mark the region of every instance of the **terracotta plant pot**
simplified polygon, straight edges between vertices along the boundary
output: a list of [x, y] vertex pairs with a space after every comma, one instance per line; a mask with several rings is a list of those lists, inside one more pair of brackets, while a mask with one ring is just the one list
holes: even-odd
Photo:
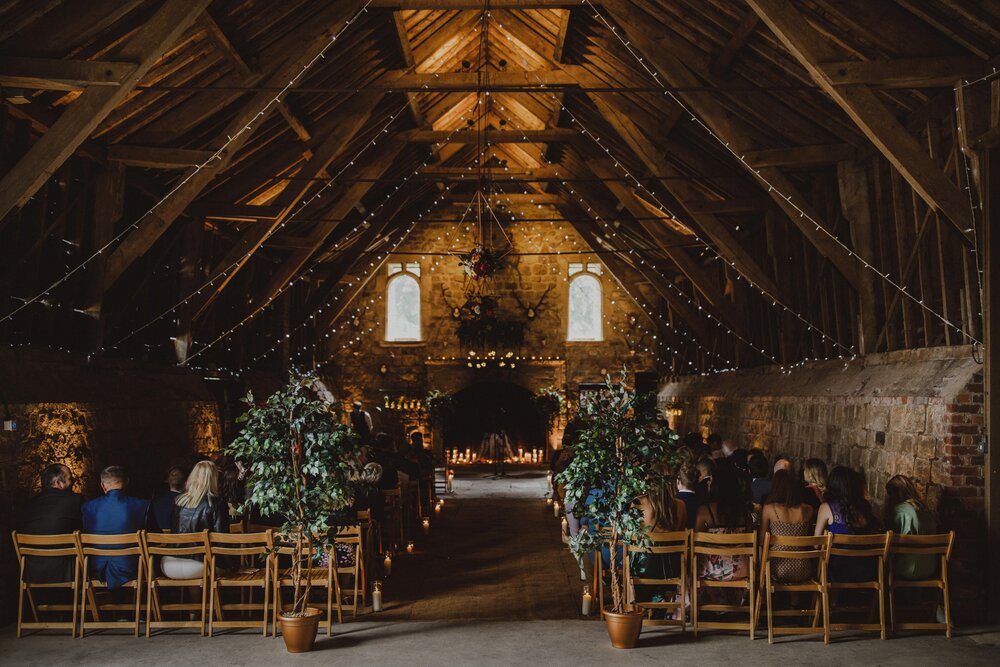
[[295, 616], [279, 614], [283, 640], [289, 653], [301, 653], [311, 651], [317, 634], [319, 621], [322, 613], [319, 609], [308, 607], [304, 616]]
[[615, 613], [604, 609], [603, 613], [608, 633], [613, 647], [620, 649], [631, 649], [635, 647], [642, 628], [642, 623], [645, 612], [639, 607], [626, 607], [625, 613]]

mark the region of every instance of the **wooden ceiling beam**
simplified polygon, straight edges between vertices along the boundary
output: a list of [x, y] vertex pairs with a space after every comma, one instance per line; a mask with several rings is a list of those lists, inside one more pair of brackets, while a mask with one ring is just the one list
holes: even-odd
[[843, 143], [836, 143], [782, 148], [753, 150], [745, 152], [743, 156], [753, 167], [776, 167], [780, 166], [797, 167], [804, 167], [830, 165], [843, 161], [854, 161], [856, 152], [853, 146]]
[[0, 86], [45, 90], [81, 90], [90, 86], [120, 86], [137, 68], [136, 63], [105, 61], [77, 60], [1, 56], [0, 61]]
[[723, 48], [716, 57], [711, 66], [712, 73], [718, 76], [725, 76], [731, 68], [733, 63], [758, 25], [760, 20], [758, 15], [751, 10], [747, 12], [742, 20]]
[[[734, 159], [735, 164], [742, 165], [823, 256], [827, 258], [855, 289], [859, 286], [857, 261], [805, 216], [818, 221], [823, 220], [790, 180], [776, 167], [751, 168], [747, 163]], [[626, 28], [630, 40], [648, 61], [652, 63], [667, 84], [680, 87], [701, 86], [701, 80], [685, 63], [681, 61], [662, 43], [665, 38], [643, 23], [643, 16], [632, 3], [621, 0], [604, 0], [605, 7], [619, 25]], [[699, 118], [732, 150], [740, 155], [754, 148], [746, 135], [733, 120], [731, 111], [710, 93], [696, 92], [682, 92], [678, 94]], [[786, 197], [790, 198], [805, 214], [801, 213]]]
[[116, 144], [108, 147], [107, 152], [107, 159], [131, 166], [147, 168], [170, 169], [184, 169], [202, 164], [211, 159], [213, 152], [208, 150], [201, 150]]
[[341, 156], [368, 121], [372, 112], [382, 98], [381, 94], [364, 93], [354, 96], [338, 113], [338, 122], [333, 125], [333, 129], [316, 149], [313, 155], [298, 173], [302, 180], [295, 180], [278, 195], [274, 205], [279, 211], [269, 224], [257, 225], [247, 231], [222, 259], [212, 268], [212, 275], [226, 274], [209, 290], [195, 298], [194, 317], [199, 318], [230, 282], [233, 277], [273, 234], [301, 209], [302, 204], [314, 187], [321, 185], [313, 180], [332, 163]]
[[884, 88], [897, 88], [952, 87], [958, 80], [980, 74], [984, 68], [984, 61], [973, 56], [936, 56], [924, 58], [911, 58], [877, 61], [851, 61], [822, 63], [820, 67], [827, 79], [834, 85], [862, 84]]
[[[263, 124], [265, 117], [276, 109], [270, 102], [274, 97], [274, 92], [264, 91], [255, 94], [238, 110], [235, 116], [209, 145], [225, 148], [213, 164], [192, 174], [124, 239], [107, 259], [106, 287], [112, 286], [130, 265], [148, 250], [218, 174], [226, 169], [234, 156]], [[290, 52], [269, 79], [269, 86], [283, 86], [326, 49], [330, 41], [331, 31], [339, 30], [343, 22], [357, 11], [361, 4], [360, 0], [347, 0], [309, 22], [297, 32], [299, 50]]]
[[814, 80], [851, 119], [930, 207], [941, 212], [950, 220], [966, 243], [970, 242], [969, 230], [973, 225], [971, 210], [968, 199], [937, 165], [928, 153], [900, 123], [895, 116], [868, 87], [860, 84], [834, 85], [821, 65], [836, 59], [836, 52], [810, 24], [794, 5], [786, 0], [746, 0]]
[[104, 118], [118, 106], [160, 58], [178, 39], [208, 4], [210, 0], [167, 0], [156, 12], [115, 55], [116, 60], [136, 63], [135, 69], [116, 86], [96, 86], [85, 89], [50, 128], [0, 181], [0, 221], [13, 209], [23, 205], [38, 189], [89, 136]]
[[[579, 133], [571, 128], [552, 128], [540, 130], [492, 130], [483, 136], [492, 144], [515, 143], [537, 143], [564, 142], [573, 140]], [[480, 138], [477, 132], [464, 130], [455, 131], [418, 129], [414, 130], [404, 131], [399, 135], [411, 143], [472, 144], [477, 143]]]
[[[287, 283], [296, 277], [310, 258], [325, 244], [341, 223], [323, 221], [316, 224], [306, 238], [306, 248], [293, 251], [281, 265], [277, 267], [264, 288], [251, 302], [249, 313], [253, 314], [269, 305]], [[360, 173], [366, 177], [377, 178], [392, 165], [394, 161], [405, 146], [405, 142], [392, 138], [379, 143], [374, 152], [360, 169]], [[346, 216], [362, 199], [373, 186], [374, 182], [358, 182], [341, 190], [339, 198], [324, 216], [337, 220]]]
[[[482, 0], [371, 0], [369, 6], [373, 8], [388, 8], [400, 10], [470, 10], [483, 11], [486, 3]], [[570, 0], [490, 0], [489, 5], [490, 10], [505, 9], [544, 9], [569, 8], [580, 4], [579, 0], [574, 1]]]
[[391, 90], [406, 90], [414, 92], [474, 92], [484, 88], [499, 92], [505, 88], [526, 88], [542, 90], [555, 86], [574, 86], [578, 84], [571, 75], [561, 70], [533, 71], [490, 71], [486, 77], [475, 71], [449, 72], [435, 72], [431, 73], [390, 70], [386, 75], [365, 86], [366, 89]]

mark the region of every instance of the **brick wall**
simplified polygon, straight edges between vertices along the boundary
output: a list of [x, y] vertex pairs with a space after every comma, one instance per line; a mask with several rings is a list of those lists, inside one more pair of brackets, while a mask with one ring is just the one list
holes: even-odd
[[745, 447], [760, 447], [771, 455], [786, 454], [798, 460], [816, 456], [831, 465], [847, 465], [865, 472], [869, 492], [877, 506], [882, 501], [886, 479], [895, 474], [911, 475], [923, 488], [929, 482], [928, 498], [937, 506], [944, 527], [959, 532], [953, 562], [953, 597], [962, 613], [971, 616], [985, 609], [986, 542], [984, 460], [978, 446], [984, 432], [982, 367], [973, 357], [970, 346], [908, 350], [868, 356], [851, 362], [815, 362], [786, 373], [768, 368], [711, 376], [682, 378], [662, 386], [659, 397], [661, 405], [681, 408], [676, 427], [681, 431], [715, 432], [735, 438]]

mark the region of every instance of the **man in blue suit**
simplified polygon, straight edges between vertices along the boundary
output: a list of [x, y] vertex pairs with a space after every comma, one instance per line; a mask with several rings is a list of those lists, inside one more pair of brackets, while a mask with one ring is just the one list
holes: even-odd
[[[149, 501], [127, 496], [123, 490], [129, 480], [122, 466], [110, 466], [101, 471], [101, 486], [105, 495], [84, 503], [82, 507], [83, 532], [88, 533], [108, 535], [131, 533], [146, 528], [149, 509]], [[107, 583], [109, 589], [117, 589], [123, 584], [136, 578], [138, 570], [138, 556], [97, 557], [91, 555], [90, 560], [91, 574]]]

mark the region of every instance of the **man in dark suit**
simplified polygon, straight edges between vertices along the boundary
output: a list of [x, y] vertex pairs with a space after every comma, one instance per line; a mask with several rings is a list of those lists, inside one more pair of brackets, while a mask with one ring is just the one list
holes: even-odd
[[167, 481], [169, 490], [153, 499], [151, 509], [151, 514], [155, 524], [155, 529], [160, 532], [171, 529], [171, 525], [175, 499], [184, 491], [187, 472], [179, 466], [174, 466], [169, 470]]
[[[129, 496], [123, 491], [128, 482], [124, 468], [119, 466], [110, 466], [101, 471], [101, 487], [106, 494], [87, 502], [82, 505], [83, 532], [96, 534], [111, 535], [133, 533], [147, 527], [149, 508], [149, 501]], [[110, 590], [136, 578], [138, 570], [138, 558], [134, 556], [91, 557], [89, 561], [92, 575], [106, 582]]]
[[[51, 464], [41, 472], [41, 492], [32, 498], [23, 506], [18, 523], [18, 532], [35, 535], [54, 535], [71, 533], [81, 528], [81, 514], [82, 496], [73, 491], [74, 480], [71, 470], [63, 464]], [[71, 557], [27, 557], [25, 563], [25, 580], [34, 583], [52, 583], [72, 580], [75, 559]]]

